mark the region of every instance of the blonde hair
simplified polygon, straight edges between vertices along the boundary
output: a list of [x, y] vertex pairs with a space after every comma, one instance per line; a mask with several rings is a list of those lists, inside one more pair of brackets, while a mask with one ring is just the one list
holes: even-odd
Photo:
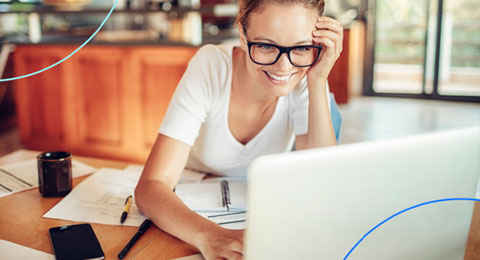
[[324, 8], [325, 4], [324, 0], [239, 0], [238, 6], [239, 11], [238, 15], [236, 19], [236, 23], [239, 23], [246, 29], [248, 25], [248, 17], [251, 12], [261, 11], [262, 5], [269, 3], [275, 3], [288, 5], [295, 4], [299, 4], [305, 6], [306, 8], [317, 9], [319, 16], [322, 16], [324, 12]]

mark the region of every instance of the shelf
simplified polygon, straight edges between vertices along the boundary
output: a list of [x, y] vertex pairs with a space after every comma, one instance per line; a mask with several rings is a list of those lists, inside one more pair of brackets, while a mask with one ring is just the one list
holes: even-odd
[[[37, 43], [30, 42], [29, 38], [26, 36], [9, 37], [5, 42], [16, 45], [79, 45], [85, 42], [90, 36], [87, 35], [83, 36], [61, 35], [42, 35], [41, 41]], [[196, 46], [189, 43], [179, 41], [175, 41], [167, 39], [132, 40], [101, 40], [98, 38], [93, 38], [87, 45], [103, 45], [126, 46]], [[215, 36], [204, 33], [202, 39], [202, 43], [199, 45], [210, 44], [219, 44], [225, 41], [236, 40], [235, 36], [225, 32]]]
[[[162, 10], [142, 9], [115, 9], [112, 13], [140, 13], [138, 14], [147, 13], [176, 13], [180, 15], [190, 12], [199, 12], [205, 14], [213, 15], [217, 17], [232, 17], [236, 16], [237, 7], [233, 4], [221, 4], [215, 5], [202, 6], [198, 8], [180, 7], [172, 7], [172, 9], [167, 11]], [[57, 14], [93, 14], [98, 13], [104, 14], [108, 13], [111, 9], [99, 9], [89, 8], [81, 10], [57, 10], [50, 6], [43, 6], [28, 10], [0, 10], [0, 15], [5, 14], [20, 13]]]

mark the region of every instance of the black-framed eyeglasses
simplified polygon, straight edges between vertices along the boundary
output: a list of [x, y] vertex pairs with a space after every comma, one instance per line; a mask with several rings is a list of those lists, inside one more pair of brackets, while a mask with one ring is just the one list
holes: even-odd
[[302, 45], [287, 47], [277, 45], [269, 43], [257, 42], [252, 42], [247, 39], [247, 43], [250, 57], [253, 62], [260, 65], [271, 65], [275, 64], [283, 53], [286, 53], [291, 64], [296, 67], [309, 67], [313, 65], [318, 60], [322, 47], [319, 45]]

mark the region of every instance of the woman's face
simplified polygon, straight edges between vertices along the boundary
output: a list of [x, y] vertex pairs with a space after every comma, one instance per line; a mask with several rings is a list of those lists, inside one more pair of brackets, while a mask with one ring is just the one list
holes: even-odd
[[246, 53], [246, 65], [248, 73], [253, 78], [253, 82], [258, 82], [254, 87], [261, 87], [269, 95], [277, 97], [286, 95], [295, 87], [308, 71], [309, 67], [296, 67], [291, 64], [286, 53], [283, 53], [277, 61], [271, 65], [259, 65], [254, 63], [249, 57], [246, 39], [252, 42], [256, 42], [269, 43], [287, 47], [299, 45], [312, 45], [313, 41], [312, 32], [314, 31], [317, 18], [317, 11], [312, 9], [308, 9], [301, 5], [295, 4], [287, 5], [283, 5], [275, 3], [267, 3], [262, 6], [260, 11], [256, 11], [249, 14], [248, 21], [248, 28], [246, 28], [247, 39], [242, 28], [243, 27], [239, 26], [242, 48]]

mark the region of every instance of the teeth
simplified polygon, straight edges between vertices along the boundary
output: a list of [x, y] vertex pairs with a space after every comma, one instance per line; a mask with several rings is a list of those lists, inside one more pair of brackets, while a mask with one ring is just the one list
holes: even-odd
[[270, 77], [276, 80], [281, 81], [286, 81], [291, 78], [292, 74], [285, 76], [279, 76], [272, 74], [268, 72], [266, 72]]

